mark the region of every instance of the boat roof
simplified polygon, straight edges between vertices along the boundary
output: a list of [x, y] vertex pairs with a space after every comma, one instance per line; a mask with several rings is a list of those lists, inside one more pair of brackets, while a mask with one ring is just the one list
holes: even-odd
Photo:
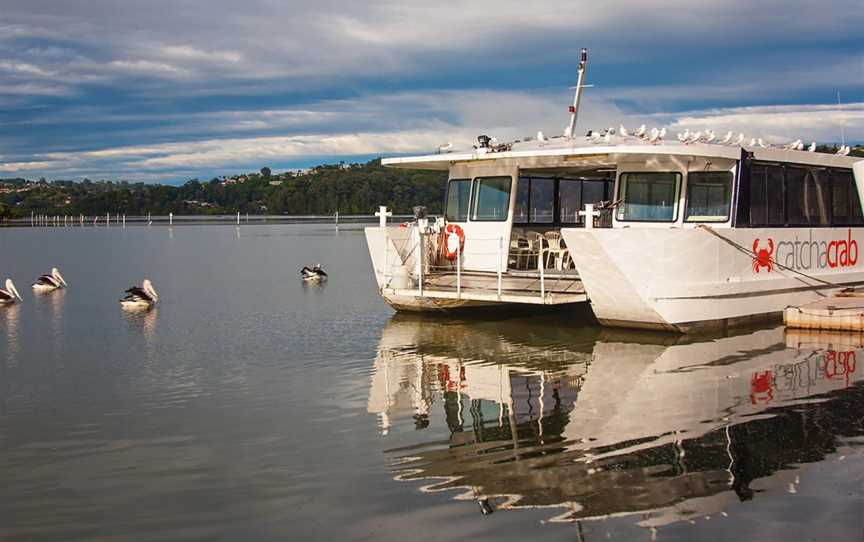
[[531, 161], [538, 158], [553, 160], [560, 156], [562, 165], [566, 165], [566, 157], [593, 157], [594, 161], [614, 165], [628, 155], [651, 155], [686, 156], [710, 158], [740, 159], [742, 151], [751, 153], [755, 159], [765, 161], [830, 167], [851, 168], [856, 162], [864, 161], [861, 157], [844, 156], [801, 150], [790, 150], [785, 148], [742, 145], [727, 145], [716, 143], [685, 143], [675, 140], [663, 140], [653, 143], [633, 137], [613, 136], [609, 142], [603, 141], [596, 143], [584, 136], [568, 139], [558, 135], [542, 142], [535, 139], [515, 142], [507, 145], [507, 150], [476, 149], [417, 156], [385, 158], [381, 161], [383, 165], [397, 168], [446, 171], [456, 163], [466, 165], [473, 162], [486, 162], [506, 159], [510, 162]]

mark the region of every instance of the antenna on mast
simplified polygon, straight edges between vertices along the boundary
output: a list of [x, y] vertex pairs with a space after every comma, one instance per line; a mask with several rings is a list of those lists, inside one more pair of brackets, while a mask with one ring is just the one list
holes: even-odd
[[576, 92], [575, 92], [573, 104], [569, 108], [571, 115], [569, 127], [567, 132], [570, 139], [574, 137], [579, 108], [583, 89], [587, 85], [583, 85], [584, 77], [588, 59], [588, 55], [587, 48], [581, 48], [581, 59], [577, 69], [578, 75], [577, 84], [575, 88]]

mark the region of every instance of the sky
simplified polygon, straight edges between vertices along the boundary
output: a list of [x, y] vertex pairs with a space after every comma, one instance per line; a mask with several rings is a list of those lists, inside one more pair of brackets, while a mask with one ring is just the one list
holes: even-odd
[[257, 170], [265, 166], [277, 171], [324, 163], [364, 161], [371, 157], [429, 153], [446, 141], [465, 149], [483, 132], [504, 141], [537, 133], [560, 134], [566, 125], [581, 47], [589, 48], [588, 82], [577, 131], [615, 126], [667, 126], [672, 133], [689, 129], [734, 130], [778, 144], [800, 138], [824, 143], [864, 141], [864, 1], [838, 0], [822, 3], [793, 0], [651, 1], [588, 2], [581, 0], [466, 2], [453, 1], [383, 0], [368, 3], [325, 0], [0, 0], [0, 177], [121, 179], [173, 183]]

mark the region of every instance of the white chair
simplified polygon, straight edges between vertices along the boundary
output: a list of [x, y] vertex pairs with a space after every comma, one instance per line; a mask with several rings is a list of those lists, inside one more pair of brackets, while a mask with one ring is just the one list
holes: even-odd
[[555, 269], [558, 270], [568, 269], [570, 265], [570, 258], [569, 251], [564, 244], [559, 231], [550, 231], [545, 233], [544, 238], [548, 244], [548, 248], [544, 249], [544, 253], [555, 258]]
[[[545, 238], [539, 232], [533, 231], [528, 231], [526, 234], [526, 238], [528, 245], [527, 255], [528, 253], [527, 263], [529, 269], [539, 269], [539, 267], [544, 260], [543, 255], [543, 251], [545, 247]], [[532, 267], [532, 261], [536, 262]]]

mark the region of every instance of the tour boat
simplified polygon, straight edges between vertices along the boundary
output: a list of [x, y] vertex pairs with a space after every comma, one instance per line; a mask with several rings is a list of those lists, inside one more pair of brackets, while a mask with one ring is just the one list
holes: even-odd
[[556, 305], [588, 303], [599, 321], [604, 325], [663, 329], [683, 332], [735, 325], [757, 319], [778, 317], [786, 306], [807, 303], [842, 288], [864, 284], [864, 215], [859, 195], [864, 181], [864, 159], [851, 157], [845, 144], [836, 154], [816, 152], [816, 145], [799, 141], [775, 146], [743, 134], [687, 131], [674, 137], [663, 129], [641, 127], [630, 132], [623, 126], [577, 136], [576, 122], [587, 56], [584, 50], [570, 122], [563, 135], [550, 137], [542, 134], [505, 144], [481, 135], [472, 149], [461, 152], [446, 145], [433, 155], [387, 158], [381, 162], [388, 167], [449, 172], [443, 217], [430, 218], [419, 207], [416, 221], [399, 225], [388, 224], [386, 207], [379, 210], [380, 226], [366, 229], [366, 237], [380, 294], [397, 310], [432, 311], [518, 304]]

